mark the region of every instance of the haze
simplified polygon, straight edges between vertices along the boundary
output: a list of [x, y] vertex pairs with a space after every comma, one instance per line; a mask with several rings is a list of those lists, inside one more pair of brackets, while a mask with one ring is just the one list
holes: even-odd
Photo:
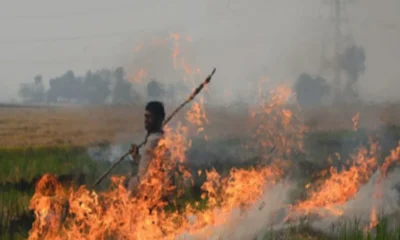
[[[134, 55], [133, 48], [146, 36], [167, 34], [173, 32], [191, 36], [193, 40], [186, 54], [194, 61], [192, 65], [199, 66], [205, 75], [216, 66], [218, 76], [214, 83], [213, 94], [217, 94], [223, 90], [238, 92], [248, 88], [252, 81], [257, 81], [260, 76], [267, 76], [273, 83], [293, 82], [301, 72], [317, 73], [320, 66], [321, 44], [323, 34], [330, 34], [334, 31], [325, 21], [329, 11], [329, 3], [321, 0], [258, 0], [248, 1], [228, 0], [214, 1], [210, 0], [198, 1], [181, 0], [161, 1], [107, 1], [103, 0], [65, 1], [36, 0], [23, 2], [15, 1], [0, 1], [0, 24], [2, 31], [0, 39], [1, 89], [0, 101], [7, 101], [16, 96], [20, 82], [30, 82], [36, 74], [42, 74], [47, 85], [49, 78], [61, 75], [67, 70], [71, 69], [77, 74], [83, 74], [88, 70], [124, 66], [129, 73], [134, 68], [133, 63], [141, 62]], [[400, 97], [398, 90], [400, 86], [400, 49], [397, 45], [400, 41], [400, 0], [356, 0], [348, 5], [349, 24], [355, 43], [364, 47], [366, 51], [366, 71], [359, 80], [359, 89], [361, 97], [365, 100], [384, 101], [398, 101]], [[162, 81], [168, 81], [169, 76], [157, 67], [150, 72], [150, 76], [165, 77]], [[163, 59], [154, 52], [150, 57], [156, 59]], [[163, 63], [159, 61], [157, 66]]]

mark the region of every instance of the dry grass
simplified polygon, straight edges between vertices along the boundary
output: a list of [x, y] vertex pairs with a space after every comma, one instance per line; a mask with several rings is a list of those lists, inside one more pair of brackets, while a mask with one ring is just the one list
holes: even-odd
[[[32, 108], [0, 108], [0, 145], [7, 148], [13, 147], [50, 146], [85, 146], [101, 142], [111, 142], [128, 137], [143, 135], [143, 113], [142, 106], [118, 107], [76, 107]], [[315, 130], [326, 130], [349, 129], [353, 127], [351, 119], [356, 113], [360, 111], [360, 128], [368, 128], [373, 129], [386, 124], [400, 124], [400, 105], [344, 105], [318, 109], [306, 112], [306, 124], [310, 126]], [[215, 108], [206, 110], [209, 122], [205, 134], [211, 137], [232, 137], [245, 135], [249, 127], [247, 111], [232, 113], [226, 108]], [[172, 125], [179, 121], [184, 121], [186, 111], [182, 111], [172, 122]], [[168, 112], [172, 109], [167, 107]], [[190, 133], [195, 134], [195, 130]]]
[[364, 128], [372, 130], [380, 127], [384, 125], [400, 125], [400, 104], [343, 104], [341, 105], [331, 106], [305, 111], [306, 119], [306, 124], [312, 127], [317, 131], [322, 131], [344, 129], [349, 129], [353, 128], [353, 124], [351, 120], [358, 112], [359, 114], [359, 128]]
[[71, 146], [84, 146], [95, 142], [110, 141], [114, 140], [118, 132], [127, 132], [132, 133], [141, 129], [141, 123], [135, 113], [140, 112], [135, 107], [123, 108], [96, 108], [64, 107], [62, 108], [5, 108], [0, 110], [0, 145], [6, 147], [50, 146], [68, 145]]
[[[75, 107], [32, 108], [34, 107], [22, 108], [0, 108], [0, 146], [7, 148], [23, 148], [35, 146], [86, 146], [97, 143], [106, 142], [113, 142], [118, 140], [135, 136], [143, 136], [143, 111], [142, 107], [133, 106], [125, 107], [110, 107], [106, 106], [100, 107]], [[237, 129], [235, 122], [245, 122], [247, 118], [246, 114], [228, 114], [218, 110], [210, 110], [210, 117], [209, 121], [213, 123], [208, 129], [208, 133], [216, 133], [216, 131], [224, 135], [235, 132], [240, 133]], [[185, 110], [172, 121], [173, 124], [180, 120], [184, 122]], [[234, 118], [234, 121], [224, 121], [224, 119], [231, 119]]]

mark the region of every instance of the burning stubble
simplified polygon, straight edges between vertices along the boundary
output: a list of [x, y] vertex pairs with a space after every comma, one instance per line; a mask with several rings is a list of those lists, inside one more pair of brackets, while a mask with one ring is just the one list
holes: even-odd
[[[380, 165], [377, 153], [377, 143], [371, 141], [368, 147], [361, 148], [348, 160], [350, 166], [341, 170], [331, 167], [323, 174], [324, 178], [304, 186], [296, 184], [302, 180], [290, 176], [290, 163], [297, 160], [289, 158], [291, 154], [302, 150], [301, 137], [305, 129], [297, 119], [295, 111], [285, 104], [291, 91], [283, 87], [268, 95], [268, 99], [251, 113], [252, 120], [262, 124], [255, 124], [254, 136], [245, 149], [257, 150], [257, 154], [262, 157], [258, 166], [245, 169], [234, 168], [224, 175], [212, 169], [198, 172], [205, 175], [205, 181], [200, 185], [203, 191], [202, 199], [207, 201], [205, 208], [196, 208], [199, 202], [186, 205], [182, 210], [169, 212], [162, 209], [166, 204], [161, 198], [163, 190], [160, 186], [163, 176], [158, 164], [162, 163], [161, 151], [156, 157], [150, 171], [150, 180], [140, 188], [138, 197], [129, 198], [123, 184], [123, 178], [112, 177], [114, 187], [105, 192], [91, 193], [83, 186], [77, 190], [64, 188], [51, 176], [44, 177], [39, 183], [30, 206], [36, 213], [36, 220], [30, 233], [30, 239], [37, 239], [42, 237], [66, 239], [97, 239], [111, 236], [128, 239], [181, 239], [185, 237], [195, 239], [246, 239], [264, 235], [266, 230], [279, 232], [294, 226], [300, 226], [302, 219], [307, 218], [307, 226], [328, 235], [331, 224], [340, 224], [343, 219], [363, 214], [361, 217], [366, 227], [376, 224], [381, 209], [387, 214], [395, 213], [399, 208], [397, 190], [392, 185], [399, 182], [395, 172], [387, 173], [388, 166], [399, 160], [400, 148], [394, 149], [388, 157]], [[187, 162], [187, 154], [192, 145], [187, 133], [190, 126], [202, 129], [206, 124], [206, 113], [199, 115], [199, 104], [188, 111], [189, 125], [179, 123], [174, 128], [166, 127], [167, 138], [162, 144], [170, 148], [172, 161], [182, 163]], [[56, 231], [61, 213], [60, 205], [66, 198], [70, 203], [70, 213], [60, 231]], [[307, 192], [307, 197], [303, 199], [291, 199], [291, 193], [298, 189]], [[181, 169], [183, 181], [192, 179], [191, 172], [186, 169]], [[156, 210], [151, 215], [147, 209], [155, 207]], [[271, 151], [269, 147], [273, 145], [277, 147]]]

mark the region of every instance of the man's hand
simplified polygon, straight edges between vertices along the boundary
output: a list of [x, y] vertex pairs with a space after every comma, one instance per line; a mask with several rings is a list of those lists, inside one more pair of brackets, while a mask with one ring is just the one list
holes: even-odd
[[137, 156], [139, 152], [139, 149], [137, 145], [136, 144], [132, 144], [131, 147], [130, 152], [133, 159], [133, 161], [135, 161]]

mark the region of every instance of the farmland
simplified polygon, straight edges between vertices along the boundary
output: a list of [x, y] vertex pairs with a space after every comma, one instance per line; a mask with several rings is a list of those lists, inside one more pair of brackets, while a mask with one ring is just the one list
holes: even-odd
[[[107, 149], [110, 145], [124, 143], [122, 148], [127, 149], [130, 142], [138, 142], [143, 138], [142, 123], [142, 110], [140, 106], [122, 107], [86, 107], [71, 106], [67, 107], [35, 108], [0, 108], [0, 123], [0, 154], [1, 168], [0, 181], [1, 187], [0, 208], [2, 238], [19, 239], [27, 236], [27, 231], [31, 228], [33, 217], [28, 208], [35, 189], [35, 184], [44, 173], [53, 173], [64, 186], [85, 184], [89, 185], [110, 165], [109, 161], [94, 160], [88, 149], [98, 145], [100, 149]], [[364, 105], [350, 105], [310, 110], [304, 113], [302, 123], [309, 129], [304, 138], [304, 152], [299, 154], [295, 152], [282, 155], [294, 161], [297, 167], [289, 172], [305, 182], [310, 180], [310, 174], [305, 173], [305, 170], [320, 171], [326, 168], [327, 157], [340, 153], [345, 160], [362, 145], [369, 146], [369, 136], [378, 139], [381, 148], [379, 155], [380, 162], [395, 148], [400, 137], [400, 105]], [[204, 166], [198, 164], [197, 168], [210, 170], [210, 165], [224, 175], [234, 166], [247, 169], [259, 159], [247, 163], [240, 160], [244, 158], [257, 158], [257, 155], [236, 152], [248, 138], [252, 138], [252, 132], [263, 119], [254, 120], [250, 119], [246, 109], [230, 111], [225, 108], [207, 108], [207, 123], [202, 132], [198, 133], [195, 127], [188, 129], [188, 138], [193, 140], [188, 154], [188, 159], [211, 158]], [[277, 231], [268, 231], [267, 236], [287, 234], [291, 235], [321, 237], [318, 233], [302, 225], [287, 232]], [[359, 239], [362, 231], [358, 229], [347, 229], [341, 228], [343, 239]], [[113, 172], [122, 175], [127, 173], [128, 163], [124, 163]], [[178, 121], [188, 124], [183, 111], [171, 125], [175, 127]], [[381, 234], [390, 234], [384, 228], [386, 223], [382, 221], [377, 227]], [[332, 163], [339, 169], [346, 162], [335, 158]], [[356, 131], [352, 119], [359, 112], [359, 119]], [[110, 178], [107, 178], [100, 188], [107, 189]], [[292, 193], [301, 197], [303, 193]], [[167, 111], [172, 109], [167, 105]]]

